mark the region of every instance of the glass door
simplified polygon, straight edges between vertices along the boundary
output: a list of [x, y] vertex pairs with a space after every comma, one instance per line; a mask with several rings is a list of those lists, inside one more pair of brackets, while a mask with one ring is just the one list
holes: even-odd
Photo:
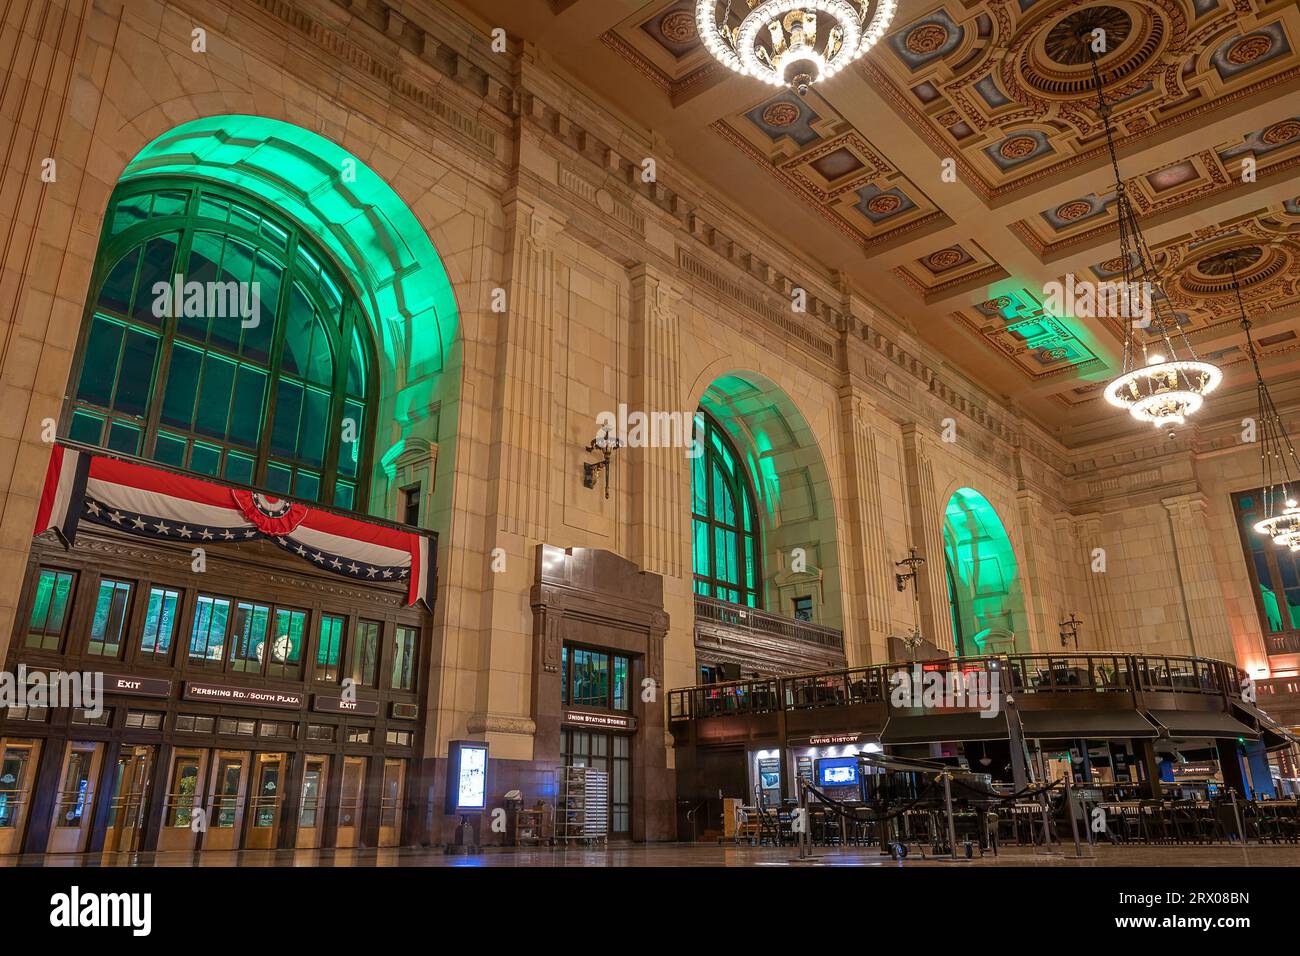
[[396, 846], [400, 842], [402, 815], [402, 802], [404, 786], [404, 762], [400, 760], [386, 759], [384, 763], [383, 779], [381, 793], [379, 846]]
[[631, 737], [591, 731], [564, 729], [562, 733], [562, 761], [565, 766], [588, 767], [606, 772], [608, 776], [609, 810], [608, 816], [610, 837], [630, 839], [631, 827]]
[[109, 806], [109, 817], [104, 846], [105, 853], [132, 852], [138, 850], [146, 799], [154, 760], [155, 747], [124, 745], [119, 754], [114, 774], [114, 787]]
[[249, 816], [245, 848], [273, 849], [277, 842], [283, 783], [283, 776], [286, 759], [284, 753], [256, 754], [254, 770], [255, 786], [249, 806]]
[[366, 768], [366, 759], [361, 757], [344, 757], [339, 803], [339, 812], [335, 845], [340, 848], [356, 847], [358, 841], [363, 815], [363, 797]]
[[0, 854], [19, 852], [24, 831], [38, 759], [41, 741], [37, 740], [21, 740], [9, 738], [0, 740]]
[[239, 836], [244, 815], [247, 772], [250, 758], [248, 753], [220, 751], [215, 754], [213, 776], [209, 792], [209, 827], [203, 843], [203, 849], [230, 850], [239, 849]]
[[295, 845], [300, 848], [315, 848], [320, 846], [321, 829], [324, 819], [323, 799], [328, 773], [328, 758], [320, 755], [307, 755], [304, 759], [304, 766], [298, 822], [298, 828]]
[[192, 850], [196, 847], [198, 834], [205, 830], [207, 824], [201, 794], [201, 785], [208, 751], [201, 749], [177, 749], [173, 752], [172, 763], [168, 777], [168, 790], [163, 805], [163, 814], [158, 843], [158, 850]]
[[104, 744], [96, 743], [69, 742], [65, 754], [53, 815], [51, 834], [47, 846], [49, 852], [83, 852], [86, 846], [94, 807], [95, 787], [99, 772]]

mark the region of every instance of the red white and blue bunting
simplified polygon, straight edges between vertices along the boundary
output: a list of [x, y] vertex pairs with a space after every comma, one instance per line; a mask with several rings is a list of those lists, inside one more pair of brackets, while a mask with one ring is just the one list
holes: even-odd
[[79, 522], [86, 521], [142, 537], [200, 546], [209, 543], [233, 543], [265, 539], [328, 572], [363, 581], [408, 582], [408, 605], [422, 600], [432, 608], [434, 588], [434, 543], [430, 537], [335, 514], [298, 503], [55, 444], [43, 488], [34, 535], [53, 529], [67, 542], [73, 542]]

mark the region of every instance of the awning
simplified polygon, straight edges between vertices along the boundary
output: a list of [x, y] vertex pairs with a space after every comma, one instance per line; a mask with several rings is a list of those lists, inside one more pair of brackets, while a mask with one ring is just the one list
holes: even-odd
[[1061, 739], [1090, 738], [1113, 739], [1154, 739], [1159, 735], [1156, 727], [1135, 709], [1103, 710], [1052, 710], [1025, 710], [1019, 712], [1025, 739]]
[[1221, 711], [1198, 711], [1152, 710], [1146, 713], [1153, 720], [1171, 737], [1182, 738], [1234, 738], [1259, 739], [1259, 732]]
[[1258, 728], [1264, 741], [1266, 750], [1282, 749], [1300, 742], [1290, 731], [1280, 725], [1261, 709], [1243, 701], [1233, 701], [1234, 711], [1249, 724], [1252, 724]]
[[934, 714], [914, 716], [890, 715], [880, 738], [882, 744], [901, 744], [952, 741], [974, 741], [1007, 739], [1009, 735], [1004, 711], [1000, 711], [990, 717], [983, 717], [978, 713]]

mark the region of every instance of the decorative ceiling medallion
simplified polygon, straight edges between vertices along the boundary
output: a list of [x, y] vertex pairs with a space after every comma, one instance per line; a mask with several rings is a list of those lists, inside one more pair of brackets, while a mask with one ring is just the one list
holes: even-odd
[[1253, 62], [1268, 54], [1274, 45], [1270, 36], [1257, 34], [1245, 37], [1235, 43], [1229, 50], [1227, 54], [1227, 61], [1235, 65], [1241, 65]]
[[949, 35], [948, 31], [942, 24], [932, 23], [926, 23], [912, 30], [906, 37], [905, 44], [911, 52], [921, 55], [929, 54], [940, 48], [948, 39]]
[[1168, 33], [1164, 20], [1155, 9], [1125, 3], [1087, 8], [1046, 19], [1042, 25], [1025, 33], [1017, 56], [1008, 57], [1005, 63], [1017, 65], [1017, 76], [1005, 78], [1010, 86], [1019, 81], [1040, 97], [1069, 100], [1091, 93], [1094, 86], [1089, 57], [1092, 30], [1105, 30], [1105, 50], [1098, 54], [1098, 63], [1104, 88], [1108, 89], [1129, 81], [1146, 68], [1157, 64]]
[[1195, 269], [1207, 276], [1230, 276], [1235, 272], [1240, 273], [1248, 271], [1250, 267], [1262, 258], [1263, 251], [1260, 247], [1251, 245], [1224, 252], [1216, 253], [1205, 257], [1195, 264]]
[[773, 127], [781, 128], [794, 124], [800, 116], [800, 110], [796, 105], [785, 102], [776, 102], [765, 108], [762, 114], [763, 121]]
[[1264, 131], [1259, 138], [1268, 145], [1279, 145], [1300, 137], [1300, 123], [1293, 120], [1287, 120], [1273, 125]]
[[1242, 288], [1256, 287], [1268, 282], [1288, 270], [1292, 258], [1277, 247], [1265, 249], [1255, 245], [1248, 245], [1206, 256], [1185, 266], [1172, 283], [1171, 293], [1184, 295], [1194, 299], [1216, 296], [1227, 296], [1233, 294], [1233, 269], [1235, 256], [1236, 280]]
[[1049, 58], [1060, 65], [1088, 67], [1090, 63], [1084, 43], [1080, 42], [1080, 38], [1092, 35], [1093, 30], [1103, 29], [1107, 48], [1117, 50], [1132, 32], [1132, 21], [1128, 14], [1115, 6], [1097, 6], [1075, 11], [1058, 20], [1048, 31], [1044, 41], [1044, 48]]
[[665, 15], [660, 22], [660, 29], [666, 39], [675, 43], [687, 43], [696, 39], [698, 35], [695, 18], [688, 10], [676, 10]]
[[778, 86], [788, 86], [804, 95], [812, 84], [831, 77], [866, 53], [884, 34], [895, 13], [895, 0], [749, 0], [747, 12], [738, 0], [696, 0], [696, 29], [710, 53], [728, 68]]
[[1083, 201], [1072, 201], [1062, 205], [1056, 210], [1056, 214], [1061, 220], [1071, 221], [1076, 220], [1086, 215], [1091, 212], [1093, 207], [1090, 203]]
[[1005, 158], [1009, 160], [1019, 159], [1031, 154], [1037, 149], [1038, 145], [1036, 140], [1028, 136], [1017, 136], [1006, 140], [999, 148], [999, 153]]
[[897, 211], [901, 204], [901, 200], [897, 196], [885, 194], [876, 196], [867, 202], [867, 208], [873, 213], [880, 215], [885, 215]]
[[947, 270], [968, 258], [961, 249], [953, 247], [934, 252], [926, 259], [930, 268], [935, 271]]

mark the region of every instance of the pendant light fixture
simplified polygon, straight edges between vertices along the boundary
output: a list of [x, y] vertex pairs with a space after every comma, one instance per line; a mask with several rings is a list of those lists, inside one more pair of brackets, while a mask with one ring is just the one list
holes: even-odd
[[1246, 312], [1237, 276], [1238, 252], [1222, 257], [1231, 269], [1232, 285], [1238, 306], [1248, 354], [1255, 374], [1258, 405], [1255, 436], [1260, 449], [1263, 518], [1252, 525], [1255, 531], [1272, 539], [1274, 543], [1288, 547], [1292, 551], [1300, 551], [1300, 506], [1297, 501], [1297, 484], [1300, 480], [1300, 460], [1262, 374], [1258, 352], [1251, 333], [1252, 324]]

